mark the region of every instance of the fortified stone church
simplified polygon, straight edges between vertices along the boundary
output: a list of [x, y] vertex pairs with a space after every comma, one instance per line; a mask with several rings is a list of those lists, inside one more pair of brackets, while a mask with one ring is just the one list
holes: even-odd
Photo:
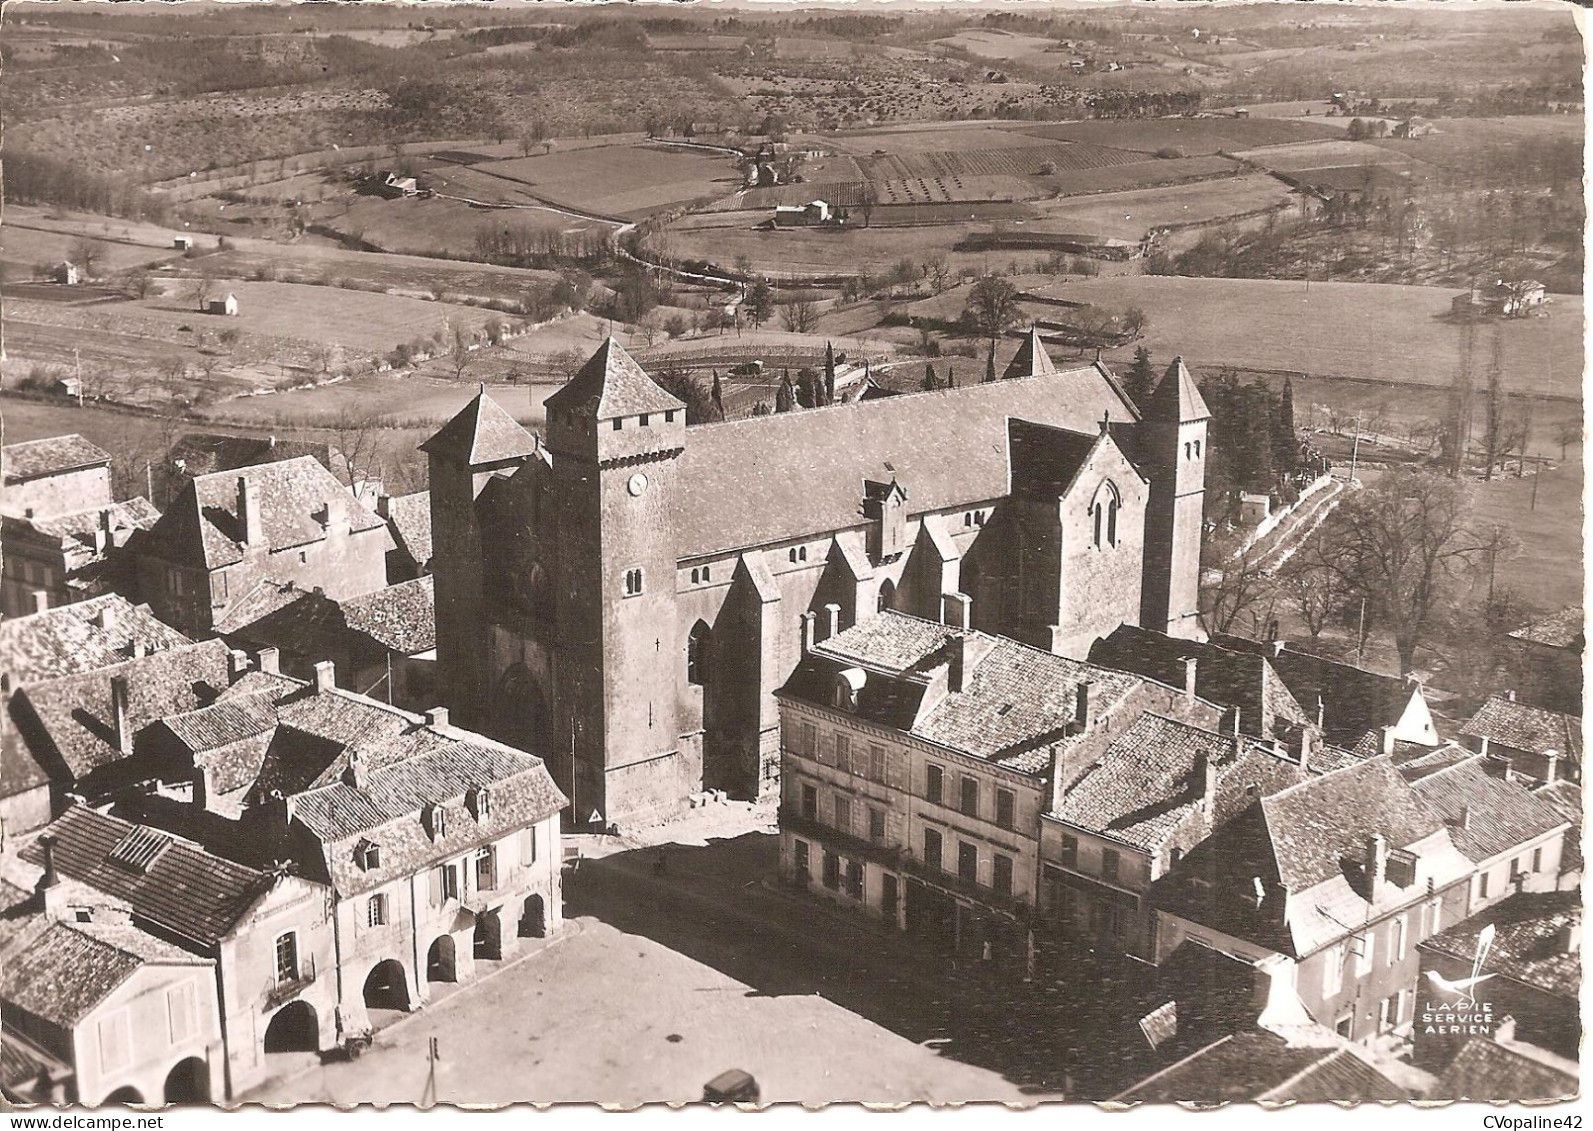
[[1208, 411], [1187, 368], [1176, 359], [1141, 415], [1102, 365], [1058, 370], [1032, 331], [997, 382], [690, 427], [682, 403], [659, 387], [612, 337], [547, 404], [546, 442], [523, 429], [484, 392], [428, 441], [434, 537], [438, 663], [457, 720], [543, 757], [572, 801], [575, 822], [634, 823], [673, 812], [705, 787], [747, 798], [772, 785], [780, 759], [775, 697], [802, 654], [802, 615], [813, 611], [818, 635], [827, 636], [887, 608], [1009, 637], [1079, 659], [1122, 623], [1198, 638], [1197, 590]]

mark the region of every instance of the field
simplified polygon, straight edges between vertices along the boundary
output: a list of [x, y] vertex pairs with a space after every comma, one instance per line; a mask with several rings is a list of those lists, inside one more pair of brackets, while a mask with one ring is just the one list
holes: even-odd
[[1177, 159], [1155, 159], [1086, 170], [1075, 170], [1041, 178], [1040, 183], [1063, 196], [1081, 195], [1137, 189], [1223, 177], [1236, 173], [1240, 167], [1226, 158], [1214, 156], [1202, 156]]
[[1340, 139], [1273, 146], [1236, 152], [1234, 156], [1282, 173], [1300, 173], [1310, 170], [1340, 167], [1363, 167], [1369, 165], [1380, 165], [1398, 169], [1410, 167], [1413, 163], [1410, 158], [1367, 142]]
[[1340, 131], [1320, 123], [1259, 118], [1244, 119], [1222, 118], [1173, 119], [1089, 121], [1026, 125], [1011, 127], [1036, 138], [1072, 141], [1148, 153], [1174, 148], [1187, 157], [1340, 137]]
[[527, 186], [530, 192], [542, 200], [602, 215], [636, 219], [691, 202], [720, 196], [740, 186], [741, 178], [726, 155], [662, 146], [639, 145], [596, 147], [497, 161], [473, 167], [470, 172], [503, 178]]
[[357, 203], [323, 221], [329, 228], [380, 248], [410, 255], [469, 255], [475, 253], [477, 232], [509, 229], [574, 236], [589, 235], [595, 238], [605, 236], [613, 227], [607, 222], [583, 219], [548, 209], [532, 206], [484, 208], [449, 199], [430, 198], [393, 199], [361, 198]]
[[1034, 231], [1074, 233], [1137, 242], [1153, 228], [1214, 221], [1288, 203], [1292, 199], [1286, 187], [1266, 174], [1252, 174], [1213, 181], [1071, 198], [1038, 204], [1042, 216], [1025, 228]]
[[[60, 230], [32, 226], [23, 215], [8, 215], [0, 231], [0, 261], [7, 280], [27, 278], [36, 268], [56, 264], [73, 256], [79, 236]], [[181, 253], [172, 249], [170, 238], [158, 247], [118, 234], [121, 224], [105, 225], [112, 230], [98, 237], [87, 236], [101, 257], [95, 265], [95, 275], [102, 277], [167, 261]]]

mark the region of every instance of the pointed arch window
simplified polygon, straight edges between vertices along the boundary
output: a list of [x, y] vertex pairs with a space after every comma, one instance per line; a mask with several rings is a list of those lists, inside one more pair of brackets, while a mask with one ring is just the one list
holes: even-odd
[[889, 611], [893, 606], [896, 593], [896, 585], [892, 580], [886, 579], [881, 585], [879, 590], [877, 608], [879, 612]]
[[704, 621], [698, 620], [693, 626], [688, 635], [686, 653], [686, 672], [688, 683], [698, 686], [705, 685], [708, 672], [708, 648], [710, 629]]
[[1121, 498], [1114, 484], [1109, 480], [1105, 480], [1098, 489], [1091, 505], [1093, 532], [1093, 543], [1096, 548], [1115, 547], [1118, 543], [1118, 518], [1121, 507]]

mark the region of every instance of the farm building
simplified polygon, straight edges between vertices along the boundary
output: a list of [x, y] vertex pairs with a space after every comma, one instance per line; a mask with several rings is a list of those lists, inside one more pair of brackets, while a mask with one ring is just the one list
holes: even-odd
[[81, 379], [75, 376], [61, 377], [53, 384], [52, 391], [59, 395], [72, 398], [81, 398], [83, 389]]
[[830, 207], [825, 201], [816, 200], [804, 205], [776, 206], [774, 220], [777, 227], [814, 226], [832, 222], [833, 218]]
[[222, 298], [210, 300], [207, 304], [206, 312], [215, 315], [236, 316], [239, 312], [239, 305], [236, 296], [229, 293]]
[[418, 196], [419, 191], [418, 184], [416, 178], [412, 176], [406, 176], [394, 171], [388, 171], [381, 176], [379, 187], [382, 195], [391, 198], [406, 198]]
[[81, 274], [80, 268], [75, 264], [69, 261], [63, 261], [55, 266], [53, 273], [56, 282], [65, 285], [76, 285], [80, 282]]
[[187, 235], [176, 235], [173, 240], [173, 248], [177, 250], [187, 251], [192, 249], [194, 245], [194, 241], [192, 237]]
[[1424, 118], [1412, 117], [1396, 124], [1393, 130], [1393, 137], [1404, 139], [1418, 139], [1432, 134], [1436, 132], [1431, 123]]
[[1500, 279], [1490, 284], [1477, 284], [1469, 291], [1454, 297], [1451, 304], [1452, 314], [1464, 316], [1486, 316], [1521, 317], [1544, 305], [1547, 299], [1545, 284], [1535, 280], [1508, 280]]

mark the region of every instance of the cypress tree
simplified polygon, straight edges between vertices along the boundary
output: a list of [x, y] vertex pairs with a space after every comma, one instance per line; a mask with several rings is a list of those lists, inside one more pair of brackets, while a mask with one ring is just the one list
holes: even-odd
[[826, 403], [834, 403], [836, 392], [836, 373], [833, 343], [827, 341], [824, 368], [824, 382], [826, 399]]
[[1286, 377], [1280, 398], [1276, 421], [1273, 450], [1275, 471], [1287, 474], [1297, 470], [1299, 448], [1294, 415], [1292, 380]]
[[715, 369], [712, 375], [712, 385], [711, 398], [719, 420], [724, 420], [726, 417], [723, 399], [721, 380], [719, 375]]
[[784, 376], [776, 392], [775, 409], [776, 414], [793, 411], [796, 406], [796, 398], [787, 372]]
[[1124, 382], [1125, 390], [1137, 408], [1143, 409], [1148, 402], [1155, 385], [1155, 376], [1148, 349], [1142, 345], [1136, 348], [1133, 364], [1125, 376]]
[[995, 342], [992, 338], [988, 354], [986, 370], [984, 381], [987, 383], [996, 381], [995, 355]]
[[934, 369], [932, 363], [926, 363], [925, 375], [923, 380], [922, 387], [925, 391], [932, 391], [939, 387]]
[[949, 389], [956, 389], [956, 385], [952, 365], [948, 363], [944, 381], [944, 386]]

